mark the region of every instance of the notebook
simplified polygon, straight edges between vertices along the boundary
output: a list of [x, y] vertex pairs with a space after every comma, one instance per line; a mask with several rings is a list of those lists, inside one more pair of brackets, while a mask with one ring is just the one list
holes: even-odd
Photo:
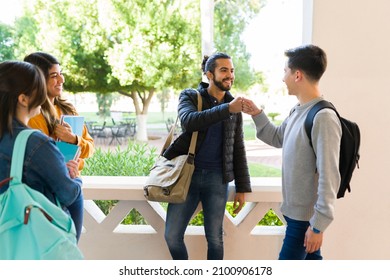
[[65, 142], [56, 142], [56, 145], [63, 155], [65, 159], [65, 162], [67, 162], [71, 160], [77, 160], [80, 154], [80, 147], [76, 145]]
[[79, 136], [83, 136], [82, 135], [84, 124], [84, 118], [83, 116], [67, 115], [62, 115], [60, 121], [61, 125], [62, 124], [65, 122], [69, 124], [72, 128], [72, 132], [77, 135]]

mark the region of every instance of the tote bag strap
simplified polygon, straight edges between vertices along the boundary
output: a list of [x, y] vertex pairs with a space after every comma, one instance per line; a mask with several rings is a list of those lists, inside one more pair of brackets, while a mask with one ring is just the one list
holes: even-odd
[[[195, 154], [195, 149], [197, 140], [198, 132], [199, 131], [194, 131], [192, 134], [191, 141], [189, 149], [189, 155], [194, 156]], [[198, 99], [198, 111], [202, 111], [202, 99], [200, 94], [199, 91], [196, 90]]]
[[161, 156], [163, 153], [169, 146], [172, 142], [175, 129], [178, 121], [178, 117], [177, 117], [175, 122], [172, 126], [168, 135], [161, 151]]
[[[161, 151], [161, 156], [163, 153], [169, 146], [172, 142], [174, 133], [179, 117], [178, 115], [175, 122], [172, 126]], [[195, 152], [196, 142], [198, 134], [198, 131], [194, 131], [192, 134], [191, 141], [189, 149], [189, 154], [193, 155], [194, 157]], [[202, 111], [202, 99], [200, 94], [198, 90], [196, 90], [198, 99], [198, 111]]]
[[13, 178], [10, 184], [10, 186], [22, 183], [22, 175], [24, 159], [27, 141], [30, 135], [39, 130], [33, 129], [25, 129], [20, 132], [17, 137], [15, 141], [13, 151], [11, 164], [11, 168], [10, 177]]

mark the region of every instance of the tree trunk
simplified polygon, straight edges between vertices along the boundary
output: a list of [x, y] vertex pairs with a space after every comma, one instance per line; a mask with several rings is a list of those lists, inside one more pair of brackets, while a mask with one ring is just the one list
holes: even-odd
[[129, 93], [123, 91], [119, 91], [120, 94], [131, 97], [133, 101], [134, 106], [136, 113], [136, 119], [137, 131], [135, 137], [137, 141], [148, 142], [147, 127], [147, 115], [149, 106], [155, 90], [151, 88], [147, 93], [143, 92], [139, 92], [133, 91], [129, 94]]
[[146, 142], [148, 141], [147, 128], [147, 114], [140, 114], [136, 116], [137, 122], [137, 130], [135, 138], [138, 141]]
[[214, 1], [212, 0], [201, 0], [200, 6], [201, 10], [201, 25], [202, 47], [202, 56], [206, 55], [210, 55], [213, 53], [214, 49], [214, 36], [213, 38], [214, 30]]

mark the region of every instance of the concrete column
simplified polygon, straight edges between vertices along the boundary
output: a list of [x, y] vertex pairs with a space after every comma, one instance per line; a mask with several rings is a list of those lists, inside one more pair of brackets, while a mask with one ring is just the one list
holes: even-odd
[[202, 57], [205, 55], [210, 55], [214, 50], [214, 35], [213, 37], [214, 29], [214, 0], [202, 0], [200, 1], [201, 13], [201, 23], [202, 45]]

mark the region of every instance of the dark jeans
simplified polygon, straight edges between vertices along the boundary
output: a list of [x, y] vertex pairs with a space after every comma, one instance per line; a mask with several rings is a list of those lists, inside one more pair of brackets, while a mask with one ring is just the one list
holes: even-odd
[[228, 191], [228, 184], [223, 183], [222, 171], [196, 169], [193, 175], [191, 184], [187, 198], [185, 202], [180, 204], [169, 204], [168, 207], [166, 221], [165, 238], [172, 257], [175, 261], [179, 259], [184, 260], [188, 259], [188, 255], [184, 240], [185, 231], [191, 218], [200, 201], [203, 209], [205, 234], [208, 246], [207, 259], [212, 260], [219, 260], [223, 259], [224, 250], [223, 245], [223, 223]]
[[289, 217], [284, 216], [287, 223], [286, 233], [284, 239], [282, 248], [279, 255], [279, 260], [322, 260], [323, 258], [321, 254], [320, 250], [312, 253], [308, 253], [305, 251], [304, 242], [305, 234], [310, 224], [308, 221], [300, 221], [288, 218]]
[[83, 209], [84, 201], [83, 194], [80, 194], [80, 195], [73, 204], [72, 204], [68, 207], [67, 208], [73, 221], [75, 225], [77, 242], [79, 241], [81, 234], [83, 223]]

